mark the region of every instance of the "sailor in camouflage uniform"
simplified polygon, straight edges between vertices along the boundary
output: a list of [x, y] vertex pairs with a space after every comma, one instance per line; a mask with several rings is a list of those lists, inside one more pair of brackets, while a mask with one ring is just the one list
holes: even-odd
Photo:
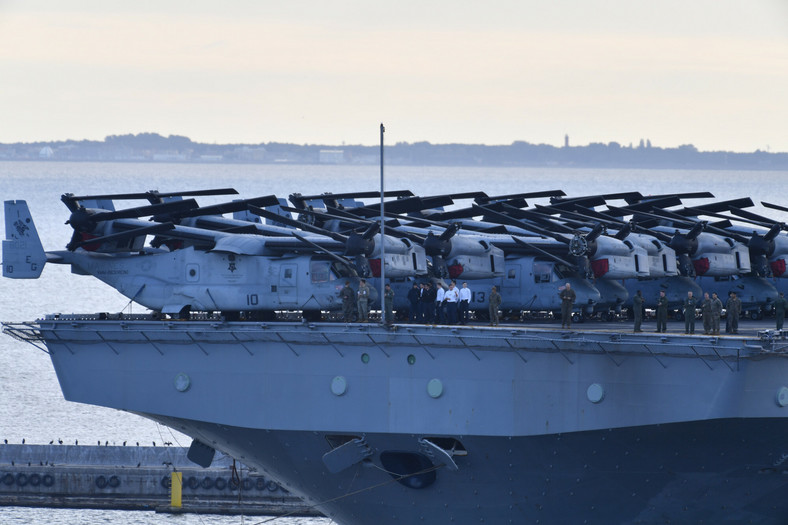
[[661, 289], [659, 298], [657, 302], [656, 314], [657, 322], [657, 327], [656, 332], [666, 332], [667, 314], [668, 307], [669, 303], [664, 290]]
[[359, 322], [368, 322], [369, 310], [368, 299], [369, 301], [369, 288], [367, 287], [365, 279], [361, 279], [357, 293], [358, 319]]
[[350, 282], [346, 280], [344, 287], [341, 289], [339, 294], [342, 301], [343, 311], [343, 320], [346, 322], [352, 322], [352, 317], [355, 300], [355, 291], [350, 286]]
[[727, 317], [727, 331], [734, 334], [738, 334], [738, 323], [741, 312], [741, 301], [735, 292], [731, 292], [726, 305]]
[[722, 312], [723, 306], [721, 301], [717, 295], [715, 291], [712, 294], [711, 306], [712, 328], [712, 335], [719, 335], [720, 331], [720, 320]]

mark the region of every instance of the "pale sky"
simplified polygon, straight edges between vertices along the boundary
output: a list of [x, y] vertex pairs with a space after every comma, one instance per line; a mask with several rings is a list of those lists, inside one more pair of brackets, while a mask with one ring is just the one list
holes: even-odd
[[648, 138], [654, 146], [671, 147], [690, 143], [703, 150], [788, 152], [788, 0], [450, 0], [400, 0], [389, 2], [365, 0], [152, 0], [0, 0], [0, 143], [74, 139], [102, 140], [107, 135], [146, 132], [182, 135], [203, 143], [377, 144], [381, 121], [387, 126], [386, 142], [509, 144], [515, 141], [561, 145], [567, 133], [572, 145], [614, 141], [626, 145]]

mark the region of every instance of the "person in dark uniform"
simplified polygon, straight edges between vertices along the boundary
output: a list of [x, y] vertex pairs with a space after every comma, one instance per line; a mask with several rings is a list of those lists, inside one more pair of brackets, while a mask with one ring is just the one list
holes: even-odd
[[502, 298], [496, 287], [492, 286], [491, 292], [489, 296], [489, 306], [490, 326], [498, 326], [499, 319], [498, 318], [498, 311], [502, 302]]
[[782, 330], [784, 322], [786, 309], [788, 309], [788, 300], [785, 299], [783, 292], [780, 292], [778, 298], [774, 303], [776, 322], [776, 329]]
[[656, 332], [666, 332], [667, 320], [667, 314], [669, 303], [664, 290], [660, 290], [660, 294], [657, 303], [656, 313], [657, 323], [657, 327]]
[[368, 322], [369, 310], [368, 299], [369, 301], [369, 288], [367, 287], [365, 279], [361, 279], [360, 282], [357, 293], [358, 322]]
[[571, 284], [567, 282], [563, 287], [559, 287], [559, 296], [562, 302], [561, 303], [562, 328], [571, 328], [571, 323], [572, 309], [576, 299], [576, 293], [571, 288]]
[[731, 292], [726, 305], [727, 317], [727, 321], [726, 325], [728, 333], [738, 334], [738, 324], [741, 312], [741, 301], [735, 292]]
[[390, 284], [386, 283], [384, 289], [384, 317], [386, 325], [392, 325], [394, 321], [393, 305], [394, 301], [394, 292], [391, 288]]
[[637, 290], [636, 294], [633, 298], [633, 305], [634, 327], [634, 332], [642, 332], [641, 326], [642, 322], [643, 312], [643, 307], [644, 299], [641, 290]]
[[704, 329], [704, 334], [710, 334], [712, 327], [711, 300], [707, 291], [704, 295], [703, 301], [701, 305], [703, 325]]
[[350, 282], [346, 280], [344, 287], [341, 289], [339, 294], [342, 301], [343, 313], [343, 320], [346, 322], [352, 322], [353, 309], [355, 304], [355, 299], [356, 293], [350, 286]]
[[431, 283], [425, 283], [421, 298], [421, 306], [423, 310], [423, 322], [427, 324], [432, 324], [434, 317], [435, 309], [434, 304], [437, 294], [432, 288]]
[[722, 312], [723, 306], [721, 301], [717, 296], [716, 292], [713, 292], [711, 302], [712, 328], [712, 335], [719, 335], [720, 327], [720, 320]]
[[687, 297], [683, 304], [683, 312], [685, 323], [685, 334], [694, 334], [695, 328], [695, 317], [697, 300], [693, 296], [693, 292], [688, 290]]
[[421, 289], [418, 283], [414, 282], [413, 287], [409, 291], [407, 296], [410, 306], [409, 316], [409, 320], [411, 323], [415, 323], [419, 316], [419, 306], [421, 293]]

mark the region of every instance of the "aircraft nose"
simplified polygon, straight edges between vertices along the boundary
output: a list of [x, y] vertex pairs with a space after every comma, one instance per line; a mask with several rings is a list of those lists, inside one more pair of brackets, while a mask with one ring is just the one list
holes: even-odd
[[593, 305], [601, 301], [601, 295], [599, 291], [595, 288], [584, 283], [584, 284], [576, 287], [577, 301], [578, 304], [584, 304]]

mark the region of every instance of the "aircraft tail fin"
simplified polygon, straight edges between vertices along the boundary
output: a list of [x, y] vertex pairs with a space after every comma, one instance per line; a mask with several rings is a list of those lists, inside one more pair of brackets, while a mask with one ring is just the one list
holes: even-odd
[[40, 276], [47, 258], [27, 204], [23, 199], [18, 201], [5, 201], [5, 218], [6, 236], [2, 243], [2, 264], [4, 277], [20, 279], [34, 279]]

